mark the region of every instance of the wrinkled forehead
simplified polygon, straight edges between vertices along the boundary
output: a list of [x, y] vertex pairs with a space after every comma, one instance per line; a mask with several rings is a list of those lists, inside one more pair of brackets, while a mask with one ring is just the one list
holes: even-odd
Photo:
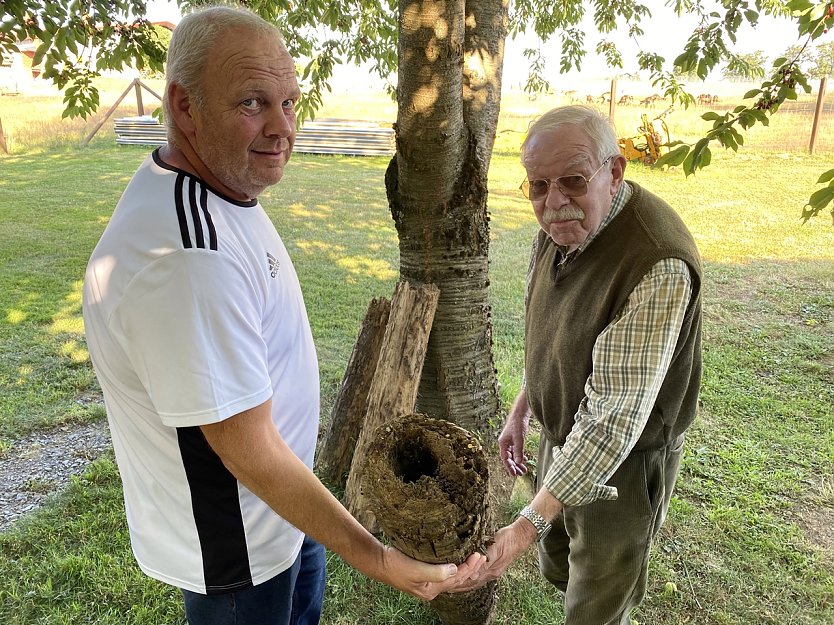
[[221, 33], [214, 42], [211, 61], [216, 70], [222, 70], [231, 73], [252, 66], [270, 69], [283, 68], [288, 65], [294, 67], [293, 62], [283, 42], [278, 33], [263, 29], [256, 29], [243, 26], [235, 26]]
[[272, 33], [268, 31], [236, 28], [228, 31], [219, 37], [212, 51], [212, 57], [206, 65], [204, 77], [209, 86], [220, 92], [228, 92], [255, 84], [262, 85], [279, 84], [284, 90], [297, 88], [294, 62], [277, 33]]
[[526, 144], [522, 159], [523, 166], [529, 171], [558, 169], [563, 170], [586, 167], [592, 164], [596, 150], [591, 140], [583, 130], [574, 126], [565, 125], [552, 129], [543, 130], [530, 137]]

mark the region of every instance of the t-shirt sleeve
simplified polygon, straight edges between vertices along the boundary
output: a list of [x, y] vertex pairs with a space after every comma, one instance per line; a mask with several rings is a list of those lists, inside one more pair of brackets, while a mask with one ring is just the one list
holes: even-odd
[[129, 286], [112, 322], [119, 325], [122, 344], [163, 423], [174, 428], [214, 423], [261, 404], [271, 396], [271, 384], [267, 364], [267, 350], [262, 334], [261, 307], [251, 281], [242, 267], [226, 256], [202, 250], [186, 250], [169, 255], [157, 261], [135, 277]]

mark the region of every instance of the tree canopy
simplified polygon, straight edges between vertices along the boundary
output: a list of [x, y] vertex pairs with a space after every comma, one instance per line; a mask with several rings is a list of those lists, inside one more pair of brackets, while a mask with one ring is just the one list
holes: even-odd
[[813, 65], [809, 70], [809, 75], [815, 78], [821, 78], [834, 76], [834, 42], [828, 42], [818, 45], [814, 50], [812, 59]]
[[[649, 7], [635, 0], [585, 1], [515, 0], [509, 10], [508, 34], [534, 33], [543, 41], [559, 36], [561, 43], [560, 72], [579, 68], [588, 50], [582, 24], [588, 13], [601, 38], [595, 49], [612, 68], [623, 68], [623, 56], [609, 34], [623, 28], [639, 45], [638, 66], [665, 95], [685, 107], [695, 102], [680, 78], [693, 74], [702, 80], [721, 64], [733, 72], [748, 76], [762, 69], [756, 61], [732, 51], [740, 28], [745, 23], [755, 26], [762, 15], [787, 16], [797, 27], [797, 45], [775, 61], [759, 87], [745, 94], [745, 103], [726, 113], [708, 112], [703, 117], [714, 127], [692, 146], [677, 141], [657, 165], [680, 165], [688, 176], [711, 163], [710, 145], [736, 150], [744, 142], [744, 131], [757, 124], [766, 125], [785, 100], [796, 99], [800, 91], [810, 92], [809, 77], [832, 75], [834, 44], [825, 42], [816, 47], [811, 68], [803, 67], [813, 43], [827, 34], [834, 21], [834, 2], [807, 0], [669, 0], [668, 4], [679, 14], [697, 15], [698, 24], [669, 68], [665, 58], [651, 50], [651, 39], [643, 29], [652, 17]], [[159, 72], [164, 65], [165, 45], [146, 18], [146, 0], [5, 0], [0, 25], [0, 53], [15, 52], [19, 42], [29, 39], [39, 43], [33, 61], [43, 66], [43, 75], [64, 91], [65, 116], [86, 116], [99, 107], [99, 96], [92, 80], [103, 71], [120, 69], [128, 65]], [[397, 3], [392, 0], [249, 0], [243, 4], [283, 28], [291, 55], [304, 61], [299, 75], [306, 93], [298, 111], [302, 118], [314, 116], [337, 64], [369, 64], [391, 89], [397, 63]], [[805, 221], [834, 203], [834, 168], [821, 176], [818, 182], [824, 185], [810, 197], [802, 213]], [[530, 89], [548, 87], [540, 51], [533, 47], [525, 52], [531, 66]], [[204, 3], [200, 0], [178, 0], [184, 11]], [[468, 0], [468, 12], [481, 1]]]
[[762, 78], [765, 74], [765, 66], [767, 62], [767, 57], [764, 51], [759, 50], [752, 53], [739, 55], [736, 59], [731, 60], [722, 71], [722, 76], [727, 79], [734, 80], [746, 80], [752, 78]]

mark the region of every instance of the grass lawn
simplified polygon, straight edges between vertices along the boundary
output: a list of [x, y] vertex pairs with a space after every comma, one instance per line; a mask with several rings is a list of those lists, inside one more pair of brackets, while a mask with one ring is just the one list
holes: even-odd
[[[705, 262], [705, 368], [701, 416], [692, 430], [670, 516], [654, 548], [648, 598], [635, 618], [642, 624], [828, 625], [834, 621], [834, 310], [834, 229], [826, 216], [803, 226], [798, 216], [819, 172], [830, 168], [831, 153], [815, 156], [744, 150], [738, 155], [715, 154], [712, 167], [687, 180], [679, 171], [657, 171], [630, 164], [627, 176], [670, 201], [694, 232]], [[148, 152], [143, 147], [116, 147], [103, 138], [84, 150], [58, 145], [33, 154], [15, 153], [0, 160], [0, 452], [25, 433], [62, 423], [102, 419], [103, 409], [88, 400], [99, 395], [85, 346], [80, 311], [80, 289], [85, 263], [129, 177]], [[176, 591], [143, 576], [133, 562], [124, 521], [118, 473], [110, 456], [100, 459], [60, 497], [0, 535], [0, 623], [11, 625], [78, 623], [154, 625], [184, 623]], [[397, 239], [382, 189], [385, 158], [324, 157], [295, 154], [284, 180], [261, 198], [294, 259], [303, 288], [321, 364], [323, 419], [327, 418], [369, 299], [392, 294], [398, 271]], [[518, 391], [523, 351], [522, 294], [529, 244], [536, 227], [527, 203], [516, 190], [523, 176], [513, 142], [501, 140], [490, 173], [491, 277], [496, 359], [505, 407]], [[429, 625], [434, 618], [424, 604], [360, 577], [331, 554], [324, 623], [329, 625], [378, 624]], [[555, 591], [539, 578], [532, 551], [503, 577], [496, 623], [559, 623], [562, 610]]]

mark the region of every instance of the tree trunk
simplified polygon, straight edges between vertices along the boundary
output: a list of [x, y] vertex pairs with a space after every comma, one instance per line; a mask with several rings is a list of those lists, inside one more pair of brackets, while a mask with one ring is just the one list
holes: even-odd
[[397, 152], [386, 173], [386, 188], [400, 243], [400, 272], [403, 279], [437, 284], [441, 292], [421, 382], [417, 409], [434, 417], [445, 418], [492, 441], [499, 404], [497, 380], [492, 355], [491, 312], [488, 297], [488, 253], [487, 174], [498, 118], [507, 9], [500, 0], [482, 0], [467, 4], [462, 0], [427, 0], [418, 4], [408, 0], [400, 0]]
[[[489, 506], [490, 486], [488, 463], [483, 448], [473, 434], [445, 420], [432, 419], [423, 414], [412, 414], [389, 422], [377, 431], [366, 456], [364, 487], [369, 506], [383, 531], [397, 549], [416, 559], [431, 563], [453, 562], [459, 564], [472, 552], [485, 549], [493, 525]], [[472, 591], [439, 595], [431, 604], [445, 625], [486, 625], [492, 620], [496, 603], [496, 586], [494, 582]]]
[[375, 531], [375, 521], [362, 492], [365, 454], [377, 428], [389, 420], [413, 412], [430, 331], [438, 300], [438, 289], [432, 285], [411, 286], [408, 282], [400, 282], [395, 289], [391, 305], [391, 310], [376, 370], [368, 395], [368, 408], [354, 454], [345, 492], [345, 505], [354, 517], [369, 531]]
[[339, 393], [332, 410], [329, 426], [322, 443], [319, 458], [322, 476], [334, 486], [344, 489], [355, 449], [367, 411], [369, 390], [375, 374], [391, 307], [389, 299], [383, 298], [374, 298], [369, 305], [356, 342], [346, 369]]

